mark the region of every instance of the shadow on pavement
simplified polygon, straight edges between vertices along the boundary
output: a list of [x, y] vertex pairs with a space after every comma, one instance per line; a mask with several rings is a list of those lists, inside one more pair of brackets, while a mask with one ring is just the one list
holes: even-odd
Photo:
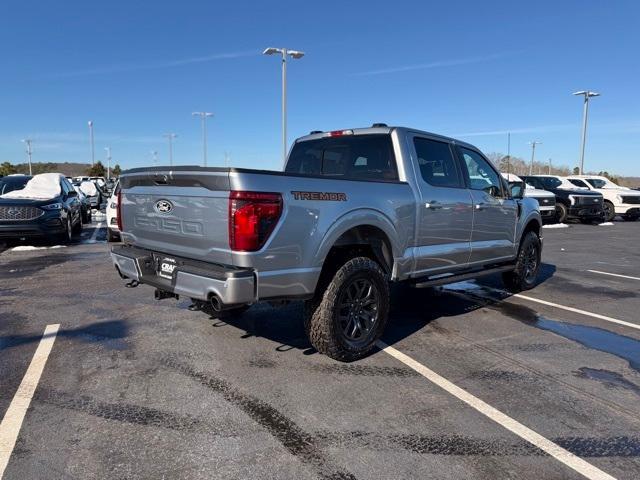
[[[128, 348], [128, 345], [125, 339], [129, 334], [129, 328], [127, 322], [123, 320], [114, 320], [110, 321], [98, 322], [74, 329], [62, 329], [57, 332], [56, 337], [65, 337], [80, 340], [84, 342], [98, 343], [110, 349], [121, 350]], [[45, 337], [40, 333], [30, 335], [16, 335], [0, 337], [0, 350], [11, 348], [34, 342], [38, 342]]]
[[[473, 282], [462, 282], [444, 287], [416, 289], [404, 284], [392, 284], [390, 317], [383, 338], [386, 344], [391, 345], [417, 332], [439, 318], [457, 316], [500, 302], [511, 295], [505, 290], [500, 275], [492, 275]], [[267, 304], [257, 304], [241, 316], [221, 319], [212, 317], [214, 328], [231, 325], [246, 332], [241, 338], [261, 337], [278, 344], [277, 351], [284, 352], [294, 349], [302, 350], [304, 354], [317, 353], [306, 337], [303, 325], [303, 311], [302, 302], [295, 302], [283, 307], [272, 307]], [[556, 271], [555, 265], [543, 263], [540, 269], [538, 284], [545, 282], [552, 278]]]

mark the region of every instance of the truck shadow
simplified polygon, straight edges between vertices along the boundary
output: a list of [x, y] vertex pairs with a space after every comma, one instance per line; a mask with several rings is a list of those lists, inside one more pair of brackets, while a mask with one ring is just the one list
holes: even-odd
[[[458, 283], [440, 287], [417, 289], [403, 284], [393, 285], [391, 292], [391, 304], [389, 321], [382, 339], [390, 345], [410, 336], [423, 329], [437, 319], [458, 316], [499, 302], [512, 295], [505, 290], [499, 275], [485, 277], [476, 281]], [[279, 345], [274, 349], [280, 353], [299, 349], [306, 355], [317, 353], [306, 337], [303, 325], [303, 302], [294, 302], [283, 307], [274, 307], [264, 303], [257, 304], [240, 317], [220, 319], [212, 318], [214, 328], [229, 325], [245, 331], [241, 338], [261, 337]], [[539, 275], [538, 284], [542, 283], [553, 277], [557, 268], [550, 264], [542, 264]], [[371, 354], [376, 355], [376, 349]]]
[[[55, 336], [58, 338], [70, 338], [89, 343], [97, 343], [109, 349], [120, 350], [128, 349], [128, 344], [125, 339], [129, 334], [129, 327], [127, 321], [123, 320], [111, 320], [109, 321], [97, 322], [77, 328], [60, 329]], [[20, 346], [31, 343], [36, 343], [46, 337], [41, 333], [18, 335], [13, 335], [0, 337], [0, 351], [6, 349]]]

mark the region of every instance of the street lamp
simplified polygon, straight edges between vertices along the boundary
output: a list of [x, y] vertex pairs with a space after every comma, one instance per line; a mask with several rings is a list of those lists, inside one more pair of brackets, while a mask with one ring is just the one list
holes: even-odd
[[169, 165], [172, 166], [173, 164], [173, 149], [172, 145], [173, 139], [177, 137], [178, 135], [174, 133], [166, 133], [162, 136], [168, 139], [169, 155]]
[[287, 86], [286, 75], [287, 55], [295, 59], [300, 59], [305, 55], [304, 52], [293, 50], [289, 50], [285, 48], [276, 48], [270, 47], [263, 51], [263, 55], [271, 55], [280, 54], [282, 58], [282, 137], [283, 159], [283, 163], [286, 162], [287, 150], [287, 136], [286, 132], [287, 124], [286, 112], [287, 100]]
[[587, 126], [588, 112], [589, 98], [593, 97], [600, 96], [600, 94], [596, 92], [585, 90], [587, 91], [578, 91], [573, 93], [573, 95], [584, 95], [583, 118], [582, 133], [581, 146], [580, 169], [580, 175], [583, 174], [585, 145], [586, 143], [586, 134]]
[[214, 113], [208, 112], [192, 112], [192, 116], [197, 116], [201, 118], [202, 129], [203, 145], [203, 164], [205, 168], [207, 165], [207, 142], [206, 117], [212, 117]]
[[535, 152], [536, 145], [542, 144], [542, 142], [534, 141], [528, 143], [532, 146], [532, 153], [530, 167], [529, 171], [529, 175], [532, 175], [533, 173], [533, 168]]
[[112, 157], [111, 154], [111, 148], [109, 147], [105, 147], [105, 150], [107, 154], [106, 156], [107, 162], [107, 180], [111, 179], [110, 178], [110, 165]]
[[93, 121], [88, 121], [88, 123], [90, 138], [91, 159], [91, 163], [93, 167], [95, 163], [94, 137], [93, 126]]
[[22, 139], [21, 141], [26, 144], [26, 151], [28, 158], [29, 171], [29, 175], [32, 175], [32, 140], [30, 139]]

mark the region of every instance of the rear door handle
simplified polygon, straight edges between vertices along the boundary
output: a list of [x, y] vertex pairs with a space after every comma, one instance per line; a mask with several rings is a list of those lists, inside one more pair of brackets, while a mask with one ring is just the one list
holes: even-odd
[[434, 210], [444, 208], [436, 201], [433, 201], [425, 203], [425, 207], [428, 209]]

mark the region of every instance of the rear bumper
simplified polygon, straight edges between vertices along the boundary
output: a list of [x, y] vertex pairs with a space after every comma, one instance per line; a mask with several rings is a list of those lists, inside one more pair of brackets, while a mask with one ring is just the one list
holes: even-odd
[[191, 260], [172, 256], [177, 262], [172, 281], [156, 275], [156, 257], [159, 253], [144, 249], [124, 245], [112, 247], [111, 256], [114, 264], [119, 273], [126, 277], [162, 290], [196, 299], [207, 301], [214, 295], [218, 297], [223, 305], [251, 304], [257, 301], [257, 284], [255, 271], [248, 269], [241, 269]]

